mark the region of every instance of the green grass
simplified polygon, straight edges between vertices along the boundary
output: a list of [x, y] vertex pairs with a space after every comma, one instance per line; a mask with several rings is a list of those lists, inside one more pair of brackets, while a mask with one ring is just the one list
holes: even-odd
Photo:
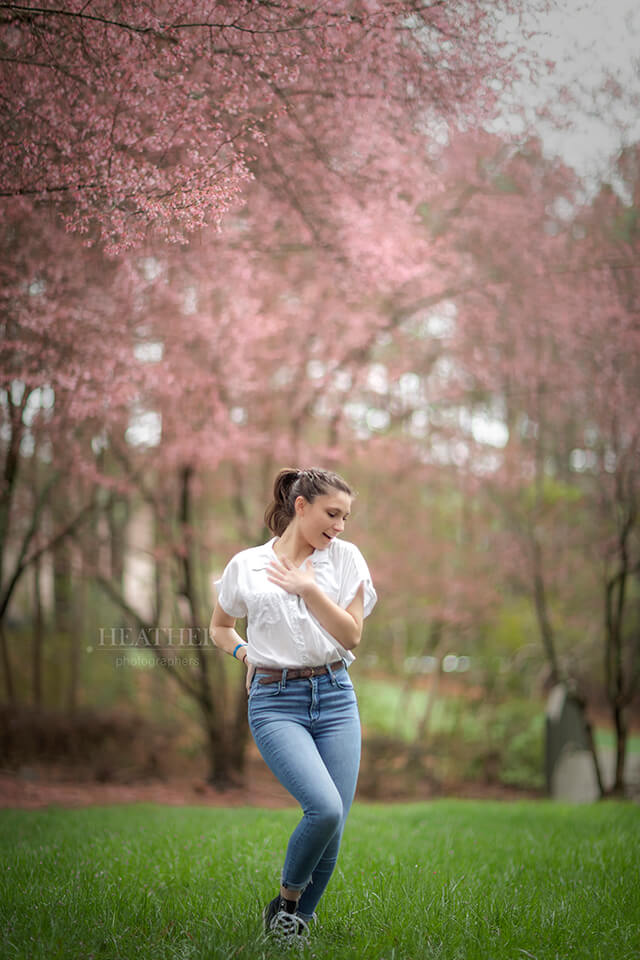
[[[574, 807], [540, 803], [499, 804], [451, 800], [389, 807], [357, 804], [350, 817], [339, 864], [322, 904], [312, 942], [301, 954], [309, 958], [381, 960], [507, 960], [583, 958], [590, 960], [636, 960], [640, 955], [640, 808], [623, 802]], [[97, 960], [276, 958], [283, 953], [262, 939], [259, 915], [264, 903], [275, 894], [285, 842], [298, 817], [296, 810], [178, 808], [138, 805], [77, 810], [5, 811], [0, 814], [2, 958]]]

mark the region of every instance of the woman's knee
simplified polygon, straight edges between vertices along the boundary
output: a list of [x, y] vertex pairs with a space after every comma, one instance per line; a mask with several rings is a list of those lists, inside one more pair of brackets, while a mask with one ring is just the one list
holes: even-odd
[[326, 833], [331, 836], [342, 824], [344, 813], [343, 803], [336, 791], [335, 795], [323, 797], [317, 801], [313, 808], [307, 811], [307, 815]]

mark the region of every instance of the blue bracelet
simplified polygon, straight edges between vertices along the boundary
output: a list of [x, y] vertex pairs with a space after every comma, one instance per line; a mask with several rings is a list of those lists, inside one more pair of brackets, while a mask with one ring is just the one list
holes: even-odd
[[246, 646], [245, 642], [241, 642], [236, 645], [236, 646], [233, 651], [233, 652], [232, 656], [237, 659], [236, 657], [236, 653], [238, 649], [238, 648]]

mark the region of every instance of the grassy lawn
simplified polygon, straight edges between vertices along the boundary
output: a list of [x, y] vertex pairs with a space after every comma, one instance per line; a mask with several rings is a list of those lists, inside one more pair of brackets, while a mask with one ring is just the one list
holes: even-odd
[[[636, 960], [640, 955], [640, 808], [623, 802], [574, 807], [537, 803], [500, 804], [450, 800], [398, 806], [356, 805], [349, 822], [338, 868], [323, 902], [311, 944], [301, 954], [311, 958], [381, 960], [500, 960], [583, 958], [587, 960]], [[107, 958], [111, 960], [147, 960], [163, 958], [276, 958], [283, 952], [261, 938], [260, 910], [276, 892], [283, 849], [298, 814], [293, 810], [182, 808], [135, 806], [0, 813], [2, 958], [37, 960]]]

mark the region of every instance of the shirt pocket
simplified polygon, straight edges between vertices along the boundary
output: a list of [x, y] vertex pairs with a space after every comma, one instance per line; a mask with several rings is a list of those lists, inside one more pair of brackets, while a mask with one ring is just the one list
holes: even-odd
[[249, 612], [255, 624], [266, 626], [274, 625], [282, 621], [283, 617], [282, 608], [282, 600], [272, 591], [263, 591], [254, 593], [250, 599], [249, 606]]

